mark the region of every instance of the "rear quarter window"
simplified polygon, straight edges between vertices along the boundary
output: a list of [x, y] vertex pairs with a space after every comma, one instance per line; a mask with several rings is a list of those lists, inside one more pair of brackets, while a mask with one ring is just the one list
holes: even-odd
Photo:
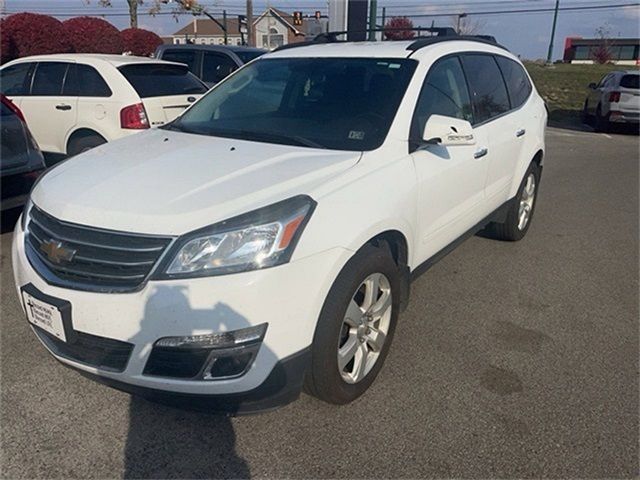
[[496, 59], [505, 81], [511, 102], [511, 108], [519, 108], [528, 98], [532, 90], [532, 86], [524, 69], [521, 65], [514, 61], [505, 57], [499, 56], [495, 56]]
[[640, 89], [640, 74], [628, 74], [630, 75], [625, 75], [621, 78], [620, 85], [621, 88]]
[[176, 65], [152, 64], [136, 64], [120, 67], [119, 70], [122, 74], [133, 87], [141, 98], [146, 98], [164, 96], [194, 94], [201, 94], [207, 91], [206, 86], [196, 77], [190, 72], [186, 66]]
[[76, 64], [69, 67], [63, 90], [64, 95], [84, 97], [110, 97], [113, 93], [103, 78], [97, 70], [89, 65]]

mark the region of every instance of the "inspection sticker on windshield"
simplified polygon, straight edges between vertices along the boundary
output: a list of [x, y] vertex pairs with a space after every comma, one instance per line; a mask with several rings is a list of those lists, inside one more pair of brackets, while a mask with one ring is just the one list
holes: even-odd
[[352, 140], [364, 140], [365, 134], [365, 132], [361, 131], [353, 131], [353, 130], [349, 132], [348, 138]]

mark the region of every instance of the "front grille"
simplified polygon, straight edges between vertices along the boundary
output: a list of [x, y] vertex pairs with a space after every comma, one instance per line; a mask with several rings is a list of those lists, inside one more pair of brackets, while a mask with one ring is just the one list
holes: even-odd
[[73, 224], [58, 220], [35, 207], [31, 208], [25, 243], [27, 255], [32, 265], [50, 284], [82, 290], [117, 292], [135, 290], [143, 283], [171, 240], [165, 237], [145, 236], [107, 230]]
[[94, 367], [115, 372], [120, 372], [124, 371], [126, 367], [134, 345], [129, 343], [76, 331], [74, 343], [66, 343], [38, 327], [33, 327], [39, 337], [47, 347], [54, 353], [59, 356]]

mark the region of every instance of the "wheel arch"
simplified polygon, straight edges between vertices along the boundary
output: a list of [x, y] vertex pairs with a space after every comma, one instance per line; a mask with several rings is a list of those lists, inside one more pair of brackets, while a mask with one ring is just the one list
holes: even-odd
[[68, 136], [65, 147], [65, 153], [68, 154], [70, 145], [72, 144], [72, 142], [82, 138], [93, 136], [97, 136], [101, 138], [106, 142], [108, 141], [106, 137], [95, 129], [86, 127], [81, 127], [76, 129]]

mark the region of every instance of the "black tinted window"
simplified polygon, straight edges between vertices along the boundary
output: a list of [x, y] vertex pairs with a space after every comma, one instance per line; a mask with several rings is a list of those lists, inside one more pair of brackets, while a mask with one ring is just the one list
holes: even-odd
[[243, 63], [247, 63], [252, 60], [264, 54], [266, 52], [258, 50], [256, 51], [236, 51], [234, 52], [240, 59]]
[[197, 59], [197, 55], [196, 51], [182, 50], [166, 50], [162, 55], [162, 60], [186, 64], [191, 72], [198, 75], [196, 63]]
[[474, 111], [474, 117], [475, 123], [480, 123], [502, 114], [510, 109], [508, 94], [500, 71], [496, 62], [492, 56], [488, 55], [475, 54], [473, 55], [463, 55], [463, 61], [464, 69], [470, 86]]
[[532, 88], [531, 84], [522, 66], [516, 62], [505, 57], [495, 56], [507, 86], [512, 108], [516, 108], [525, 103], [531, 92]]
[[388, 131], [417, 63], [410, 59], [358, 58], [294, 58], [259, 60], [250, 64], [212, 90], [167, 128], [205, 135], [219, 136], [254, 141], [353, 151], [371, 150], [381, 145]]
[[3, 69], [0, 73], [0, 85], [2, 93], [8, 96], [27, 95], [29, 88], [28, 82], [30, 77], [28, 74], [33, 64], [31, 63], [21, 63]]
[[31, 91], [31, 95], [48, 96], [57, 96], [61, 95], [64, 78], [69, 64], [62, 62], [41, 62], [37, 65]]
[[640, 74], [631, 74], [629, 75], [625, 75], [621, 78], [620, 85], [623, 88], [640, 89]]
[[472, 121], [472, 109], [469, 94], [460, 61], [457, 57], [450, 57], [435, 64], [428, 73], [418, 101], [412, 126], [411, 138], [416, 139], [420, 138], [429, 117], [433, 114], [442, 115]]
[[237, 67], [234, 61], [226, 55], [205, 52], [203, 59], [203, 63], [202, 80], [211, 83], [217, 83], [234, 71]]
[[179, 65], [155, 64], [140, 64], [120, 67], [120, 71], [133, 87], [141, 98], [189, 94], [198, 94], [205, 93], [207, 89], [187, 68]]
[[109, 97], [113, 94], [110, 89], [100, 74], [92, 67], [87, 65], [77, 64], [70, 66], [64, 86], [63, 91], [63, 95], [87, 97]]

